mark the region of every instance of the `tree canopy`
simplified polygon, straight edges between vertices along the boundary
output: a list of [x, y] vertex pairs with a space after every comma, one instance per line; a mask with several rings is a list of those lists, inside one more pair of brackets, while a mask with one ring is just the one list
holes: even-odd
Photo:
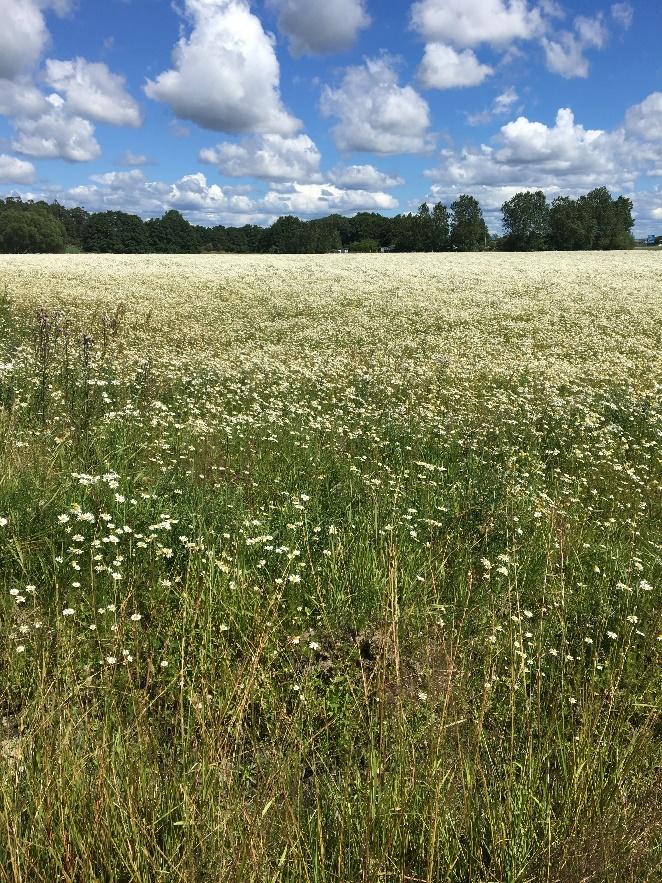
[[0, 253], [56, 253], [64, 251], [66, 242], [66, 231], [64, 225], [50, 214], [41, 210], [29, 212], [13, 207], [0, 212]]
[[464, 194], [451, 204], [452, 219], [450, 229], [450, 244], [459, 251], [479, 251], [487, 248], [489, 237], [489, 232], [483, 217], [482, 210], [477, 200], [472, 196]]
[[545, 194], [541, 191], [519, 193], [502, 205], [504, 235], [503, 248], [520, 251], [544, 250], [549, 240], [550, 227], [549, 210]]
[[547, 247], [560, 250], [602, 250], [631, 248], [634, 242], [631, 232], [634, 225], [632, 200], [622, 196], [614, 200], [605, 186], [594, 190], [574, 200], [567, 196], [555, 198], [549, 210], [549, 229]]
[[502, 205], [503, 236], [490, 236], [479, 201], [469, 194], [459, 195], [449, 208], [441, 202], [421, 204], [416, 212], [387, 217], [374, 212], [360, 212], [351, 218], [336, 214], [307, 221], [292, 215], [280, 217], [269, 228], [250, 223], [240, 227], [192, 225], [179, 211], [169, 210], [160, 218], [147, 219], [120, 211], [88, 212], [81, 207], [68, 208], [56, 203], [25, 201], [13, 196], [0, 201], [0, 249], [4, 251], [62, 251], [66, 247], [80, 248], [87, 252], [127, 253], [325, 253], [342, 250], [415, 252], [474, 251], [497, 248], [510, 251], [608, 249], [632, 248], [633, 203], [623, 195], [615, 198], [603, 186], [577, 198], [558, 196], [550, 205], [542, 191], [518, 193]]
[[143, 253], [147, 251], [149, 245], [146, 226], [139, 217], [122, 212], [111, 211], [92, 215], [84, 224], [81, 235], [81, 244], [85, 252], [116, 253]]

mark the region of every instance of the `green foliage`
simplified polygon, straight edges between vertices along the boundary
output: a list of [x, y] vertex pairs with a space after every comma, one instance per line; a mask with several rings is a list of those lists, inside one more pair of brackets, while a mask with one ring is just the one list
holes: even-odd
[[632, 214], [633, 206], [631, 200], [625, 197], [612, 198], [608, 190], [603, 187], [594, 190], [576, 200], [566, 197], [556, 197], [550, 209], [550, 247], [559, 250], [604, 250], [633, 248], [634, 242], [631, 232], [634, 222]]
[[433, 206], [431, 217], [431, 245], [433, 251], [443, 251], [448, 249], [450, 244], [450, 216], [447, 208], [440, 201]]
[[81, 242], [83, 250], [87, 252], [110, 253], [143, 253], [148, 250], [148, 240], [145, 226], [138, 216], [116, 211], [93, 214], [86, 222], [81, 233]]
[[89, 215], [86, 211], [80, 208], [66, 208], [57, 202], [50, 204], [44, 201], [24, 201], [19, 197], [8, 197], [4, 200], [0, 199], [0, 215], [6, 211], [19, 211], [29, 215], [36, 215], [42, 218], [46, 216], [53, 218], [63, 226], [65, 233], [65, 244], [70, 245], [81, 246], [81, 231]]
[[338, 250], [342, 248], [342, 241], [340, 232], [334, 224], [329, 222], [328, 219], [321, 219], [310, 223], [312, 251], [319, 254], [329, 253]]
[[311, 249], [310, 239], [305, 223], [296, 217], [290, 215], [279, 218], [271, 227], [268, 234], [265, 238], [268, 245], [268, 251], [275, 253], [309, 253]]
[[551, 205], [549, 214], [550, 230], [550, 247], [555, 250], [579, 250], [588, 248], [583, 214], [576, 200], [566, 196], [556, 198]]
[[170, 210], [161, 218], [148, 221], [145, 225], [148, 246], [148, 250], [152, 252], [169, 254], [178, 253], [190, 254], [198, 251], [194, 228], [177, 210]]
[[56, 202], [48, 206], [48, 211], [59, 221], [63, 224], [66, 232], [66, 239], [67, 245], [82, 247], [82, 239], [83, 229], [90, 216], [88, 212], [79, 207], [69, 209]]
[[489, 240], [489, 232], [485, 223], [480, 205], [474, 197], [464, 194], [451, 204], [451, 212], [452, 218], [450, 230], [450, 243], [453, 248], [460, 251], [479, 251], [486, 248]]
[[381, 247], [390, 244], [390, 227], [391, 219], [385, 217], [373, 212], [360, 212], [352, 218], [350, 228], [352, 241], [369, 240], [373, 240], [378, 242]]
[[[163, 217], [146, 220], [117, 210], [91, 214], [81, 208], [66, 208], [58, 203], [24, 202], [15, 196], [0, 201], [0, 216], [9, 211], [13, 233], [6, 233], [5, 250], [24, 250], [40, 236], [34, 230], [44, 228], [44, 217], [55, 219], [64, 231], [65, 245], [88, 252], [125, 253], [179, 253], [183, 254], [225, 252], [253, 254], [262, 253], [329, 253], [344, 249], [355, 251], [365, 250], [365, 242], [377, 243], [378, 248], [399, 252], [479, 251], [497, 247], [507, 250], [542, 250], [548, 248], [566, 250], [631, 248], [634, 243], [631, 233], [633, 222], [631, 201], [623, 196], [613, 200], [606, 188], [599, 188], [575, 200], [565, 196], [557, 198], [549, 207], [542, 191], [519, 193], [503, 205], [504, 236], [497, 243], [490, 237], [478, 200], [468, 195], [461, 195], [449, 209], [440, 202], [432, 206], [424, 202], [415, 214], [400, 214], [392, 218], [373, 212], [360, 212], [351, 218], [337, 215], [306, 221], [291, 215], [279, 218], [268, 228], [253, 224], [236, 227], [192, 225], [177, 210], [169, 210]], [[42, 248], [61, 250], [58, 236], [42, 241]], [[41, 218], [33, 224], [18, 216], [17, 212]]]
[[505, 250], [522, 251], [535, 251], [544, 250], [548, 245], [550, 231], [549, 210], [545, 194], [541, 191], [517, 194], [502, 205], [504, 236], [500, 246]]
[[375, 253], [379, 251], [380, 247], [378, 241], [374, 239], [364, 239], [351, 243], [350, 248], [350, 252], [363, 253]]
[[449, 212], [443, 204], [437, 203], [431, 210], [427, 203], [422, 203], [414, 220], [411, 231], [413, 241], [410, 250], [430, 252], [435, 251], [443, 251], [449, 249]]
[[416, 217], [410, 214], [396, 216], [392, 222], [392, 243], [395, 250], [399, 252], [412, 252], [416, 251], [417, 244]]
[[417, 245], [421, 251], [431, 251], [433, 244], [433, 227], [432, 214], [427, 203], [423, 203], [419, 208], [414, 220], [414, 231]]
[[592, 191], [579, 199], [587, 221], [586, 225], [591, 234], [590, 248], [597, 250], [605, 250], [629, 248], [634, 247], [631, 232], [634, 222], [632, 215], [633, 207], [632, 201], [628, 198], [621, 196], [614, 200], [605, 186]]
[[10, 208], [0, 212], [0, 252], [7, 253], [59, 253], [64, 251], [66, 234], [62, 224], [46, 212], [40, 210], [28, 212], [15, 208]]

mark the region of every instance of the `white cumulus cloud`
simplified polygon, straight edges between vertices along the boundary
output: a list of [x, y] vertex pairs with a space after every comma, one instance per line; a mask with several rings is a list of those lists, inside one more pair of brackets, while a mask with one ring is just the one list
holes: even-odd
[[0, 79], [0, 114], [11, 117], [16, 116], [28, 116], [33, 117], [45, 112], [49, 109], [49, 104], [42, 92], [36, 88], [29, 78], [21, 76], [13, 80]]
[[48, 33], [45, 20], [41, 8], [43, 4], [30, 0], [2, 0], [2, 21], [0, 29], [0, 78], [12, 79], [36, 64], [48, 40]]
[[303, 215], [327, 215], [333, 213], [345, 213], [362, 210], [388, 210], [397, 208], [398, 204], [397, 200], [389, 194], [381, 192], [371, 192], [363, 190], [344, 189], [332, 184], [299, 184], [294, 182], [289, 187], [270, 191], [264, 198], [262, 205], [266, 212], [278, 215], [288, 214]]
[[428, 104], [412, 86], [400, 86], [393, 61], [387, 57], [366, 59], [364, 65], [346, 68], [339, 88], [324, 87], [320, 107], [325, 115], [338, 117], [340, 122], [332, 128], [337, 146], [342, 150], [368, 151], [383, 154], [420, 153], [432, 148], [432, 140], [429, 134], [430, 114]]
[[33, 182], [36, 174], [35, 168], [31, 163], [7, 154], [0, 154], [0, 184], [16, 183], [23, 184], [29, 184]]
[[649, 234], [662, 235], [662, 187], [659, 186], [633, 193], [634, 208], [637, 229], [644, 235]]
[[587, 168], [595, 164], [598, 158], [595, 150], [606, 134], [601, 130], [587, 130], [582, 125], [575, 122], [572, 110], [568, 108], [560, 108], [557, 113], [555, 125], [550, 127], [540, 122], [530, 121], [524, 115], [501, 127], [501, 140], [503, 145], [497, 152], [498, 161], [504, 163], [535, 163], [560, 173], [572, 169], [576, 169], [578, 163]]
[[343, 188], [373, 191], [385, 190], [404, 185], [404, 181], [400, 176], [387, 174], [377, 169], [372, 164], [356, 164], [337, 168], [331, 170], [330, 177], [333, 183]]
[[52, 101], [52, 109], [36, 118], [18, 118], [15, 123], [17, 135], [12, 144], [13, 150], [37, 158], [61, 158], [74, 162], [83, 162], [97, 158], [102, 152], [94, 136], [94, 127], [88, 120], [67, 114], [61, 99]]
[[[74, 162], [90, 161], [101, 154], [91, 119], [118, 125], [138, 126], [142, 122], [138, 106], [124, 88], [124, 78], [111, 72], [105, 64], [91, 63], [82, 58], [67, 61], [48, 59], [43, 70], [43, 80], [47, 87], [58, 90], [47, 94], [37, 87], [31, 74], [18, 74], [12, 79], [0, 78], [0, 113], [10, 119], [15, 132], [11, 147], [18, 152], [36, 158], [61, 158]], [[66, 3], [62, 2], [56, 6], [59, 11], [66, 11]]]
[[74, 115], [114, 125], [138, 127], [142, 122], [140, 111], [136, 101], [125, 91], [125, 77], [112, 73], [104, 63], [92, 63], [80, 57], [70, 60], [47, 59], [44, 77], [47, 84], [65, 96], [68, 109]]
[[470, 193], [479, 199], [489, 218], [498, 226], [499, 208], [504, 201], [524, 190], [544, 190], [550, 200], [559, 195], [577, 196], [604, 185], [614, 194], [623, 194], [634, 199], [638, 233], [655, 232], [656, 212], [662, 210], [662, 188], [648, 186], [644, 188], [636, 186], [641, 176], [662, 177], [659, 143], [662, 138], [662, 93], [653, 93], [640, 103], [630, 108], [625, 116], [625, 123], [611, 130], [589, 129], [576, 120], [571, 108], [559, 108], [553, 125], [520, 116], [504, 125], [488, 143], [469, 144], [460, 149], [447, 148], [441, 151], [439, 164], [423, 173], [435, 182], [430, 189], [430, 198], [448, 203], [462, 193]]
[[253, 210], [253, 204], [249, 197], [244, 195], [230, 194], [218, 185], [208, 183], [203, 173], [194, 173], [183, 177], [170, 186], [167, 196], [167, 203], [169, 207], [185, 212], [195, 214], [199, 217], [206, 215], [212, 218], [223, 212], [247, 212]]
[[289, 181], [294, 180], [305, 181], [320, 180], [319, 169], [321, 158], [318, 148], [309, 136], [304, 134], [288, 137], [276, 134], [244, 137], [239, 143], [223, 142], [212, 148], [203, 149], [200, 153], [200, 160], [216, 166], [221, 174], [233, 177], [249, 176], [272, 181]]
[[501, 48], [517, 39], [530, 39], [538, 35], [543, 27], [542, 16], [538, 9], [529, 6], [527, 0], [418, 0], [412, 6], [412, 26], [429, 42], [449, 43], [462, 47], [471, 47], [485, 42]]
[[92, 176], [91, 183], [72, 188], [57, 197], [66, 203], [83, 204], [87, 209], [95, 211], [121, 210], [147, 217], [160, 215], [171, 209], [177, 209], [194, 221], [207, 224], [226, 223], [229, 219], [234, 223], [240, 222], [234, 215], [252, 214], [255, 210], [255, 203], [247, 196], [233, 193], [228, 189], [207, 182], [205, 175], [201, 173], [186, 175], [174, 182], [150, 181], [140, 169], [123, 172], [112, 172]]
[[639, 104], [635, 105], [627, 110], [625, 119], [627, 130], [647, 141], [662, 141], [662, 92], [654, 92], [649, 95]]
[[300, 127], [300, 122], [285, 109], [279, 91], [280, 70], [272, 38], [265, 32], [259, 19], [251, 12], [247, 0], [185, 0], [187, 13], [193, 25], [190, 35], [181, 37], [173, 52], [173, 67], [146, 83], [145, 90], [149, 97], [167, 103], [178, 118], [192, 121], [205, 128], [217, 131], [292, 134]]
[[65, 190], [50, 188], [48, 193], [30, 194], [34, 198], [56, 198], [65, 205], [82, 205], [90, 211], [120, 210], [146, 217], [158, 216], [171, 209], [179, 210], [193, 223], [241, 225], [247, 223], [271, 223], [280, 215], [293, 213], [307, 218], [336, 212], [350, 214], [360, 210], [388, 210], [397, 208], [398, 202], [388, 193], [343, 188], [333, 184], [316, 184], [289, 182], [273, 186], [263, 195], [252, 195], [239, 188], [210, 184], [203, 173], [187, 174], [173, 182], [148, 179], [141, 169], [126, 171], [114, 171], [92, 176], [87, 183]]
[[479, 85], [494, 72], [490, 66], [480, 63], [473, 50], [469, 49], [458, 51], [451, 46], [441, 43], [433, 42], [426, 45], [423, 59], [418, 72], [419, 81], [426, 88], [443, 90], [448, 89], [475, 86]]
[[630, 3], [626, 2], [613, 3], [611, 7], [611, 14], [613, 19], [622, 27], [627, 30], [631, 27], [634, 15], [634, 9]]
[[595, 17], [579, 16], [575, 19], [574, 26], [579, 39], [585, 47], [603, 48], [606, 44], [609, 34], [602, 15], [598, 13]]
[[628, 159], [630, 152], [621, 129], [614, 132], [587, 129], [575, 121], [572, 111], [566, 107], [558, 110], [554, 126], [520, 117], [504, 125], [494, 140], [495, 146], [483, 144], [477, 147], [466, 147], [459, 151], [447, 150], [442, 153], [440, 167], [425, 172], [429, 177], [462, 187], [507, 187], [554, 190], [561, 188], [585, 190], [602, 185], [624, 188], [631, 187], [636, 177], [636, 170]]
[[118, 161], [119, 165], [131, 167], [138, 167], [148, 165], [152, 162], [150, 160], [145, 154], [137, 154], [130, 150], [126, 150], [121, 156]]
[[513, 107], [519, 100], [519, 96], [514, 87], [510, 87], [497, 95], [489, 108], [477, 113], [467, 113], [467, 120], [470, 126], [484, 125], [496, 117], [504, 115], [511, 111]]
[[547, 66], [549, 70], [566, 78], [587, 78], [589, 71], [589, 62], [585, 55], [585, 51], [590, 48], [601, 49], [606, 45], [608, 38], [608, 31], [600, 14], [592, 18], [581, 15], [574, 20], [574, 31], [564, 31], [550, 37], [543, 37], [542, 42], [545, 53]]
[[93, 182], [107, 186], [113, 189], [125, 189], [129, 187], [139, 186], [143, 184], [146, 180], [144, 173], [137, 169], [126, 172], [110, 172], [89, 176]]
[[13, 79], [34, 67], [48, 44], [50, 37], [44, 16], [44, 11], [51, 8], [57, 15], [64, 15], [69, 11], [71, 4], [70, 0], [2, 0], [0, 11], [2, 15], [0, 30], [0, 79]]
[[323, 54], [341, 51], [349, 48], [354, 42], [360, 30], [370, 25], [370, 19], [366, 11], [364, 0], [269, 0], [269, 5], [279, 12], [278, 24], [280, 29], [288, 36], [291, 53], [296, 56], [308, 54]]

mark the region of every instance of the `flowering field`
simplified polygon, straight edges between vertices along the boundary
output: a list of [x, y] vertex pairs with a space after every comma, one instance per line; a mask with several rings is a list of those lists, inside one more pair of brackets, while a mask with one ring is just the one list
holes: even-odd
[[138, 883], [450, 881], [457, 883], [653, 881], [662, 863], [661, 589], [662, 571], [662, 255], [634, 252], [599, 254], [277, 257], [0, 257], [0, 704], [0, 881]]

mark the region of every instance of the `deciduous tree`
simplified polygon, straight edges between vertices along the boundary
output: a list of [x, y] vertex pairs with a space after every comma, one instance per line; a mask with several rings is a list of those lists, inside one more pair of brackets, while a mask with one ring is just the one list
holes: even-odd
[[462, 251], [477, 251], [485, 249], [487, 245], [489, 234], [487, 226], [484, 220], [480, 204], [473, 196], [464, 194], [451, 204], [452, 221], [450, 232], [450, 240], [452, 248]]

